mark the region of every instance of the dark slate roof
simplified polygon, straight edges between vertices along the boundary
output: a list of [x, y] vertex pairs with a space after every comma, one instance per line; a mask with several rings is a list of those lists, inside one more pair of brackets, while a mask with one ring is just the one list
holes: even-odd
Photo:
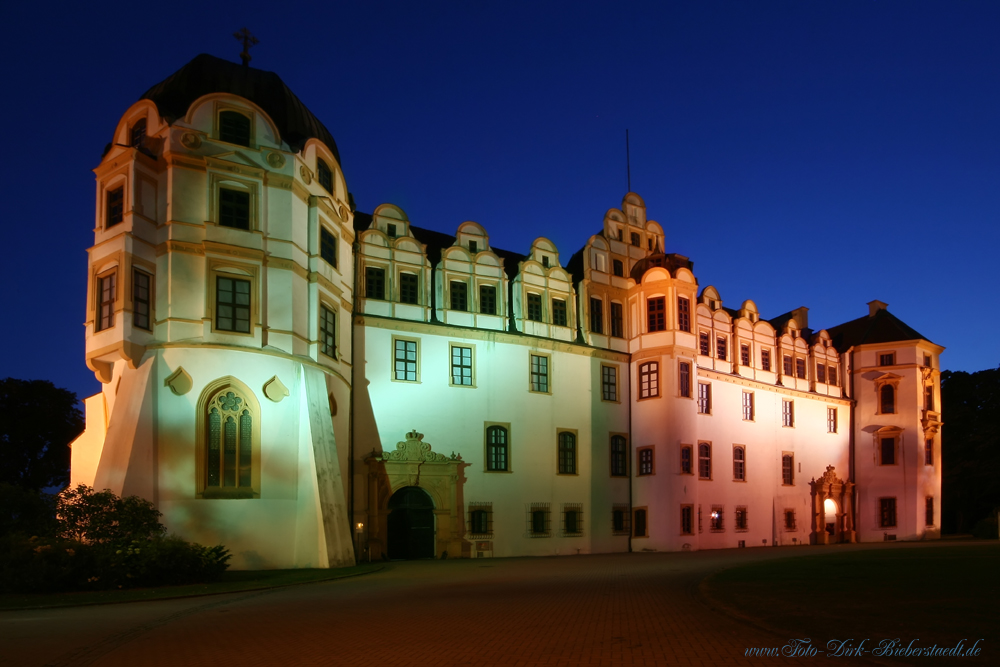
[[[441, 259], [442, 251], [447, 248], [451, 247], [455, 244], [456, 236], [420, 227], [410, 224], [409, 228], [414, 238], [419, 242], [426, 245], [426, 252], [431, 265], [436, 268]], [[503, 260], [505, 275], [512, 280], [517, 274], [519, 263], [526, 260], [529, 256], [497, 248], [491, 246], [490, 250]], [[370, 228], [373, 215], [355, 211], [354, 218], [354, 228], [357, 233]]]
[[837, 350], [842, 353], [855, 345], [915, 340], [930, 340], [925, 337], [885, 309], [880, 309], [872, 316], [865, 316], [827, 329]]
[[144, 93], [140, 99], [149, 99], [156, 104], [161, 116], [171, 123], [185, 115], [193, 102], [202, 96], [213, 93], [229, 93], [245, 98], [262, 108], [276, 124], [282, 139], [297, 153], [309, 138], [317, 138], [329, 148], [340, 164], [339, 151], [330, 132], [306, 107], [275, 73], [237, 64], [208, 54], [200, 54], [176, 72]]
[[630, 277], [638, 283], [641, 281], [643, 275], [650, 269], [654, 267], [661, 267], [666, 268], [671, 275], [675, 276], [678, 269], [683, 267], [693, 271], [693, 262], [686, 257], [673, 253], [669, 254], [659, 253], [653, 253], [636, 262], [630, 273]]

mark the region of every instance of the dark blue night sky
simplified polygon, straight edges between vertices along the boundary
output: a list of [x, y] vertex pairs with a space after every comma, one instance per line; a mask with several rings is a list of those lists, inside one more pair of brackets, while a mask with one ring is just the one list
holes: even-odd
[[388, 201], [403, 207], [415, 225], [452, 233], [466, 219], [482, 223], [495, 246], [525, 253], [540, 233], [558, 244], [563, 262], [601, 227], [606, 209], [619, 206], [626, 189], [625, 128], [630, 129], [632, 185], [666, 233], [666, 250], [691, 257], [701, 286], [716, 285], [728, 307], [753, 298], [766, 318], [808, 305], [813, 329], [825, 328], [867, 314], [867, 300], [884, 300], [892, 312], [946, 350], [941, 365], [957, 371], [996, 367], [1000, 307], [995, 274], [1000, 206], [1000, 2], [789, 1], [785, 2], [583, 3], [579, 2], [147, 3], [10, 3], [3, 9], [2, 77], [4, 145], [2, 197], [5, 243], [0, 300], [4, 319], [0, 376], [48, 379], [85, 397], [100, 386], [83, 361], [87, 247], [93, 242], [94, 169], [120, 115], [147, 89], [203, 51], [237, 61], [240, 47], [231, 34], [245, 25], [259, 37], [252, 65], [277, 72], [337, 138], [349, 188], [362, 212]]

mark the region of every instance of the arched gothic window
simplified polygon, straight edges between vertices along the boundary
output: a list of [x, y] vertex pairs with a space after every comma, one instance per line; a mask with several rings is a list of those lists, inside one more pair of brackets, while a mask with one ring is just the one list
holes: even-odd
[[201, 422], [200, 455], [201, 459], [199, 487], [203, 497], [250, 498], [259, 496], [259, 406], [249, 390], [236, 381], [223, 380], [212, 384], [202, 396], [208, 396], [201, 403]]

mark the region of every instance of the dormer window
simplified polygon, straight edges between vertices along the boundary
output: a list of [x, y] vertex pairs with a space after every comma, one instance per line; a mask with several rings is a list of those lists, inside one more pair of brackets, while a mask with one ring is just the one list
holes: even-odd
[[139, 148], [143, 146], [146, 138], [147, 121], [145, 118], [141, 118], [134, 123], [130, 131], [130, 145], [134, 148]]
[[324, 160], [317, 158], [317, 179], [320, 185], [329, 193], [333, 194], [333, 185], [332, 172], [327, 163]]
[[620, 228], [617, 231], [617, 235], [618, 241], [623, 241], [623, 230], [624, 229]]
[[613, 259], [613, 273], [615, 276], [622, 277], [624, 276], [624, 266], [622, 261], [617, 259]]
[[391, 238], [397, 238], [397, 228], [395, 224], [387, 224], [387, 235]]
[[637, 247], [641, 247], [641, 238], [639, 233], [635, 232], [631, 232], [631, 245]]
[[549, 258], [546, 256], [542, 256], [542, 264], [544, 268], [549, 268]]
[[218, 132], [219, 140], [229, 143], [250, 147], [251, 125], [250, 118], [244, 114], [234, 111], [222, 111], [219, 115], [219, 125]]
[[478, 245], [477, 241], [473, 240], [469, 240], [469, 249], [470, 253], [474, 254], [478, 253]]
[[648, 250], [651, 251], [654, 249], [653, 244], [654, 243], [652, 238], [648, 238], [647, 241]]

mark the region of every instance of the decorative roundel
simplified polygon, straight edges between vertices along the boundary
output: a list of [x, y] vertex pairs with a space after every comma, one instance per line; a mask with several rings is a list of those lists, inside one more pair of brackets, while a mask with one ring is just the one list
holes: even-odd
[[311, 173], [309, 171], [305, 166], [301, 166], [300, 171], [301, 176], [306, 185], [308, 185], [311, 183], [312, 179]]
[[200, 138], [195, 134], [189, 132], [182, 135], [181, 140], [182, 145], [190, 149], [197, 149], [202, 143]]
[[266, 155], [266, 160], [271, 167], [276, 168], [280, 168], [284, 166], [286, 161], [283, 155], [275, 152], [271, 152]]
[[348, 211], [346, 207], [342, 204], [341, 204], [339, 208], [339, 212], [340, 216], [343, 221], [347, 221], [348, 219]]

